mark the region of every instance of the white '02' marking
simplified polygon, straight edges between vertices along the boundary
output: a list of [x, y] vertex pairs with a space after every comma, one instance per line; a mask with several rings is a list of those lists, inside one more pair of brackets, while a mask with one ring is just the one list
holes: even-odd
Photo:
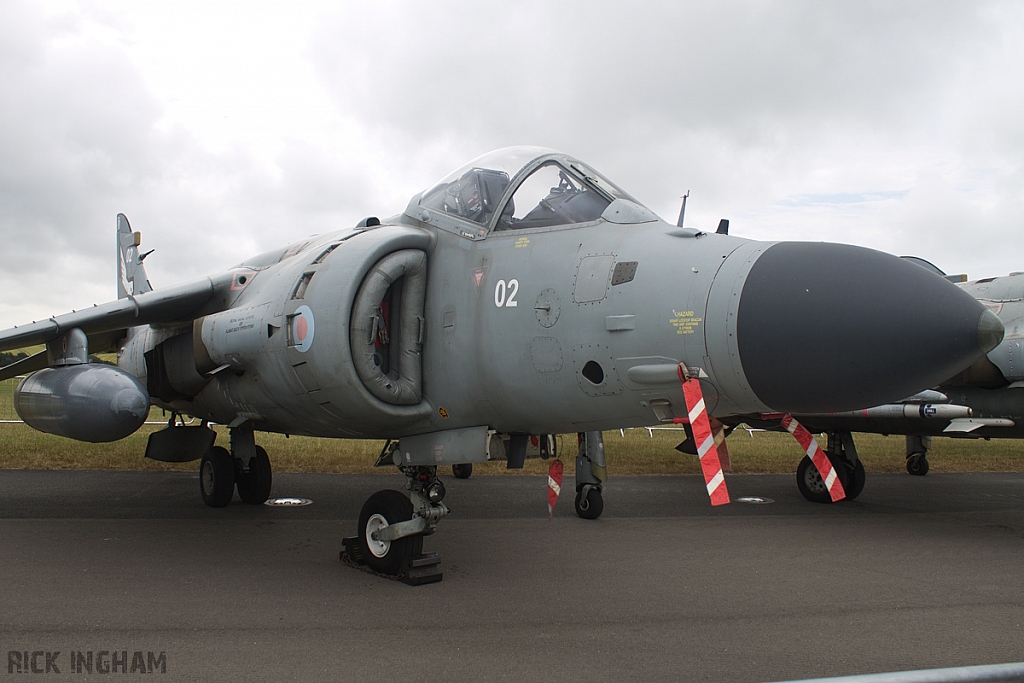
[[519, 287], [519, 283], [517, 279], [512, 279], [507, 282], [503, 280], [497, 281], [494, 296], [494, 302], [497, 307], [518, 307], [518, 302], [514, 299], [517, 295]]

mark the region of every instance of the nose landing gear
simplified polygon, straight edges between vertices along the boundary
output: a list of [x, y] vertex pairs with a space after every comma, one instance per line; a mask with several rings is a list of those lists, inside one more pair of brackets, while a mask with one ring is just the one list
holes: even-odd
[[[825, 452], [844, 490], [846, 500], [853, 500], [862, 493], [866, 480], [866, 476], [863, 464], [858, 458], [852, 434], [848, 432], [833, 432], [828, 432], [828, 441]], [[826, 485], [811, 459], [806, 457], [801, 459], [797, 472], [797, 483], [800, 493], [811, 502], [829, 504], [833, 502]]]
[[439, 520], [450, 512], [443, 502], [445, 487], [436, 475], [436, 467], [409, 466], [400, 468], [407, 478], [408, 497], [400, 491], [390, 490], [378, 491], [367, 500], [360, 513], [356, 537], [344, 538], [341, 559], [365, 567], [375, 573], [400, 580], [412, 586], [441, 581], [444, 574], [439, 570], [440, 558], [436, 553], [422, 553], [423, 537], [433, 533]]

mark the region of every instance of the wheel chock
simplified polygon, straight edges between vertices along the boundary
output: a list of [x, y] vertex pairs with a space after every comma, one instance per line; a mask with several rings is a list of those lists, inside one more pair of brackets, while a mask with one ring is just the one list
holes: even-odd
[[366, 562], [364, 558], [362, 545], [358, 537], [350, 537], [342, 539], [343, 549], [339, 554], [339, 559], [343, 561], [348, 560], [360, 566], [364, 566]]
[[400, 581], [408, 585], [416, 586], [439, 582], [443, 579], [443, 574], [439, 568], [441, 561], [439, 554], [431, 552], [421, 554], [412, 558], [404, 564], [398, 575], [385, 575], [374, 571], [367, 566], [361, 541], [358, 537], [349, 537], [342, 540], [343, 548], [339, 554], [339, 559], [346, 564], [381, 577]]
[[441, 561], [440, 555], [432, 552], [422, 554], [410, 560], [404, 570], [404, 576], [400, 579], [404, 584], [416, 586], [442, 581], [443, 575], [439, 568]]

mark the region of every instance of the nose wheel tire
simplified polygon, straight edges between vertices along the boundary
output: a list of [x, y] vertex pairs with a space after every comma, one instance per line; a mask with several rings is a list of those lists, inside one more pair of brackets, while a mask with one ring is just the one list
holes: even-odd
[[241, 472], [240, 465], [235, 474], [235, 481], [239, 497], [243, 502], [253, 505], [262, 505], [269, 497], [272, 485], [272, 470], [268, 455], [264, 448], [256, 445], [256, 455], [250, 459], [248, 473]]
[[917, 453], [908, 457], [906, 461], [906, 468], [909, 474], [917, 476], [923, 476], [927, 474], [929, 470], [929, 464], [925, 455], [921, 453]]
[[208, 506], [217, 508], [229, 505], [233, 496], [235, 487], [235, 478], [233, 458], [227, 450], [221, 447], [214, 446], [207, 451], [201, 460], [199, 476], [201, 498]]
[[466, 463], [464, 464], [458, 464], [452, 465], [452, 471], [454, 476], [459, 479], [468, 479], [472, 473], [472, 463]]
[[575, 509], [578, 516], [584, 519], [597, 519], [603, 511], [603, 497], [600, 489], [592, 487], [587, 489], [584, 496], [584, 488], [577, 492], [575, 500]]
[[391, 541], [381, 541], [373, 538], [372, 534], [392, 524], [410, 520], [413, 513], [412, 503], [403, 493], [393, 490], [382, 490], [372, 495], [365, 503], [360, 513], [358, 525], [358, 537], [364, 551], [363, 556], [369, 568], [382, 574], [397, 575], [407, 561], [422, 553], [422, 534], [408, 536]]
[[[797, 483], [800, 493], [810, 502], [828, 504], [833, 502], [830, 494], [815, 465], [809, 458], [802, 458], [797, 470]], [[837, 474], [846, 494], [845, 500], [852, 500], [859, 496], [863, 490], [866, 480], [866, 474], [862, 463], [859, 459], [851, 471], [842, 463], [830, 458], [831, 463]]]
[[862, 493], [866, 480], [866, 474], [862, 463], [859, 458], [854, 468], [849, 474], [847, 483], [845, 486], [846, 500], [854, 500]]
[[[800, 492], [808, 501], [825, 504], [832, 503], [831, 496], [825, 483], [813, 462], [807, 457], [801, 459], [797, 471], [797, 485]], [[836, 469], [837, 476], [841, 470]], [[840, 484], [843, 478], [840, 475]], [[833, 463], [833, 469], [837, 464]]]

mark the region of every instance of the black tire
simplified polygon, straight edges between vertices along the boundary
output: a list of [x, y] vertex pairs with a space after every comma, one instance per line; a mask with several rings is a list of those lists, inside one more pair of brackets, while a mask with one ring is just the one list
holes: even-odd
[[452, 472], [454, 476], [459, 479], [469, 479], [472, 473], [472, 463], [466, 463], [464, 464], [458, 464], [452, 465]]
[[206, 452], [201, 460], [199, 475], [199, 481], [201, 497], [208, 506], [217, 508], [224, 507], [230, 504], [234, 493], [235, 485], [233, 458], [227, 450], [221, 447], [213, 446]]
[[583, 497], [583, 490], [578, 491], [575, 500], [575, 509], [578, 516], [584, 519], [596, 519], [603, 513], [603, 496], [601, 490], [597, 488], [590, 488], [585, 499]]
[[245, 473], [241, 471], [240, 461], [235, 461], [238, 465], [235, 474], [235, 483], [239, 497], [243, 502], [253, 505], [262, 505], [269, 497], [272, 485], [272, 468], [267, 453], [264, 448], [256, 445], [256, 454], [250, 461], [249, 472]]
[[917, 453], [908, 457], [906, 463], [907, 472], [912, 475], [919, 476], [923, 476], [927, 474], [929, 470], [929, 463], [924, 453]]
[[[808, 501], [817, 503], [828, 504], [833, 502], [830, 494], [816, 467], [810, 458], [804, 456], [801, 460], [797, 470], [797, 485], [800, 492]], [[838, 477], [845, 491], [849, 484], [846, 467], [829, 457], [830, 462]]]
[[858, 459], [854, 469], [848, 474], [848, 482], [845, 487], [846, 496], [846, 500], [854, 500], [862, 493], [866, 480], [866, 474], [862, 462]]
[[379, 542], [372, 539], [369, 534], [377, 529], [411, 519], [413, 510], [411, 501], [401, 492], [393, 490], [383, 490], [375, 493], [365, 503], [360, 513], [358, 525], [358, 537], [362, 546], [363, 556], [369, 568], [382, 574], [397, 575], [408, 560], [422, 554], [422, 535], [407, 536], [393, 541]]

